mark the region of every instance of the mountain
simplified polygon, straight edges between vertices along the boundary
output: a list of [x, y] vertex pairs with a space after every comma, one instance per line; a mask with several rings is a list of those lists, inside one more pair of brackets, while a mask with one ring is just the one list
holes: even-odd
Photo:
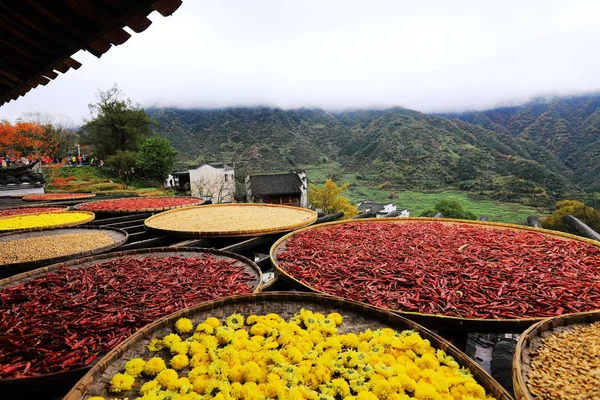
[[167, 137], [185, 160], [191, 163], [214, 161], [233, 162], [249, 171], [285, 171], [309, 165], [339, 163], [345, 172], [353, 173], [375, 185], [390, 182], [394, 187], [412, 189], [462, 188], [503, 200], [522, 201], [532, 204], [549, 204], [554, 200], [582, 190], [600, 190], [597, 177], [600, 172], [600, 96], [582, 97], [533, 102], [522, 106], [458, 114], [433, 115], [401, 108], [381, 110], [354, 110], [331, 112], [319, 109], [285, 110], [265, 107], [204, 110], [164, 108], [146, 110], [149, 116], [158, 121], [157, 133]]
[[550, 154], [531, 153], [531, 158], [543, 163], [553, 157], [561, 164], [556, 166], [565, 177], [589, 191], [600, 191], [600, 94], [593, 95], [577, 96], [534, 101], [517, 107], [508, 107], [476, 112], [471, 112], [456, 114], [444, 114], [443, 116], [452, 119], [458, 119], [491, 130], [511, 135], [516, 141], [528, 146], [534, 145]]

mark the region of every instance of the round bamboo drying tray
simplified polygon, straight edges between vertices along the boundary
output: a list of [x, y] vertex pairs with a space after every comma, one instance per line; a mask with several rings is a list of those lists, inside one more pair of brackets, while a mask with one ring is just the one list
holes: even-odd
[[[145, 221], [145, 225], [148, 230], [157, 231], [166, 234], [187, 237], [232, 237], [255, 236], [286, 232], [310, 225], [317, 220], [317, 213], [308, 209], [296, 207], [270, 204], [257, 204], [235, 203], [233, 204], [220, 204], [206, 205], [168, 211], [150, 217]], [[210, 226], [204, 229], [200, 226], [196, 229], [176, 229], [168, 228], [163, 224], [169, 222], [175, 216], [182, 218], [186, 217], [190, 220], [203, 219], [221, 224], [217, 229]], [[284, 224], [265, 221], [265, 215], [255, 215], [259, 211], [296, 215], [295, 222]], [[232, 225], [242, 220], [246, 213], [246, 219], [254, 217], [251, 222], [243, 223], [236, 229], [232, 229]], [[216, 213], [225, 213], [230, 220], [222, 219], [216, 220], [211, 214]]]
[[[600, 242], [565, 233], [537, 228], [516, 225], [478, 221], [438, 218], [386, 218], [384, 219], [372, 219], [337, 221], [320, 224], [294, 231], [284, 236], [274, 243], [270, 251], [272, 263], [278, 275], [288, 280], [291, 284], [300, 289], [325, 294], [329, 294], [316, 289], [305, 283], [295, 278], [280, 267], [277, 256], [286, 249], [286, 243], [293, 236], [302, 231], [316, 229], [324, 229], [330, 226], [348, 224], [396, 223], [400, 224], [410, 222], [435, 222], [449, 224], [467, 224], [486, 227], [493, 229], [507, 229], [534, 232], [554, 238], [565, 240], [575, 240], [591, 244], [600, 248]], [[426, 326], [431, 329], [442, 329], [446, 331], [471, 332], [521, 332], [530, 326], [546, 318], [546, 317], [534, 318], [502, 319], [465, 318], [450, 316], [395, 310], [390, 310]]]
[[[3, 208], [0, 209], [0, 217], [3, 217], [2, 214], [3, 211], [14, 210], [41, 209], [56, 209], [54, 210], [50, 210], [46, 212], [69, 211], [69, 208], [67, 207], [56, 204], [55, 205], [49, 204], [32, 204], [28, 205], [15, 207]], [[22, 213], [17, 215], [23, 215]], [[42, 211], [45, 212], [47, 211]]]
[[[163, 247], [157, 248], [116, 252], [73, 260], [41, 268], [0, 280], [0, 291], [4, 288], [28, 281], [58, 270], [65, 267], [82, 268], [92, 265], [126, 257], [141, 258], [156, 256], [169, 257], [173, 256], [184, 257], [196, 257], [202, 254], [209, 254], [224, 258], [237, 260], [245, 270], [255, 276], [253, 283], [253, 293], [259, 293], [262, 288], [262, 273], [257, 264], [244, 257], [234, 253], [219, 250], [196, 248], [176, 248]], [[22, 398], [23, 394], [46, 392], [50, 390], [60, 393], [64, 393], [94, 365], [97, 361], [87, 366], [68, 370], [63, 372], [41, 375], [35, 377], [0, 379], [0, 393], [7, 396], [12, 395], [16, 398]]]
[[4, 277], [32, 270], [41, 266], [59, 262], [74, 258], [84, 257], [105, 252], [118, 247], [125, 243], [128, 238], [128, 234], [125, 230], [107, 227], [83, 227], [79, 228], [56, 228], [25, 232], [21, 233], [0, 234], [0, 243], [16, 240], [44, 236], [48, 237], [67, 234], [78, 234], [92, 232], [104, 232], [113, 239], [113, 243], [105, 246], [101, 246], [80, 252], [62, 256], [16, 263], [6, 264], [0, 264], [0, 277]]
[[[90, 210], [89, 207], [96, 204], [111, 202], [115, 202], [121, 200], [134, 200], [132, 201], [147, 199], [174, 198], [173, 197], [157, 196], [151, 196], [147, 197], [141, 197], [125, 198], [110, 200], [103, 200], [78, 204], [72, 208], [79, 210], [91, 211], [97, 214], [120, 214], [143, 213], [154, 213], [194, 206], [202, 203], [204, 201], [198, 198], [195, 203], [179, 205], [159, 207], [149, 208], [123, 209], [94, 210]], [[187, 199], [192, 199], [189, 197], [184, 197]]]
[[[251, 295], [243, 295], [223, 298], [198, 305], [173, 314], [146, 327], [127, 339], [110, 352], [91, 369], [71, 390], [63, 399], [72, 400], [85, 398], [96, 395], [108, 397], [106, 386], [113, 375], [121, 370], [126, 362], [132, 358], [152, 355], [145, 347], [152, 338], [159, 337], [171, 332], [174, 322], [181, 317], [188, 317], [196, 324], [208, 317], [215, 317], [222, 319], [234, 313], [241, 313], [242, 315], [276, 313], [286, 320], [303, 308], [322, 313], [338, 312], [343, 316], [344, 322], [339, 328], [340, 333], [361, 331], [368, 328], [375, 329], [388, 327], [398, 331], [411, 329], [419, 333], [421, 337], [430, 341], [433, 347], [444, 350], [461, 365], [468, 368], [477, 380], [485, 389], [487, 394], [494, 396], [497, 400], [508, 400], [513, 399], [484, 369], [444, 339], [416, 323], [390, 312], [368, 306], [361, 303], [344, 300], [331, 296], [308, 293], [288, 292], [274, 292]], [[136, 397], [129, 392], [123, 392], [120, 396]]]
[[48, 193], [48, 195], [57, 194], [67, 194], [72, 195], [71, 197], [61, 198], [56, 199], [48, 198], [47, 199], [41, 198], [35, 198], [40, 196], [44, 196], [47, 194], [41, 194], [27, 195], [23, 196], [23, 201], [63, 201], [83, 199], [95, 197], [97, 195], [93, 193]]
[[556, 333], [571, 329], [577, 326], [586, 326], [592, 323], [600, 320], [600, 311], [569, 314], [545, 319], [535, 324], [525, 331], [520, 337], [516, 347], [513, 359], [512, 377], [515, 395], [517, 400], [534, 400], [537, 398], [532, 396], [527, 386], [529, 367], [532, 360], [531, 353], [537, 351], [545, 338], [549, 337]]
[[[37, 231], [43, 229], [49, 229], [65, 227], [71, 227], [85, 224], [94, 220], [95, 216], [94, 212], [82, 211], [75, 211], [78, 213], [87, 215], [87, 217], [78, 221], [63, 223], [58, 223], [50, 225], [42, 226], [37, 226], [28, 228], [5, 230], [0, 229], [0, 233], [11, 232], [20, 232]], [[45, 212], [37, 212], [39, 213], [21, 215], [13, 216], [0, 217], [0, 221], [12, 218], [21, 217], [30, 217], [37, 214], [42, 214]], [[51, 211], [52, 214], [68, 213], [72, 213], [72, 211]]]

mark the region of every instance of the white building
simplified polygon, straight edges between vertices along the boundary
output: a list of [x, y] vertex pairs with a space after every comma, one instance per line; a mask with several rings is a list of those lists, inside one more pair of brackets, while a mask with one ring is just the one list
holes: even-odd
[[387, 215], [392, 212], [397, 213], [397, 217], [409, 217], [409, 213], [408, 209], [402, 209], [398, 211], [396, 205], [392, 203], [383, 204], [379, 204], [372, 201], [366, 201], [360, 202], [357, 206], [358, 210], [362, 212], [370, 211], [374, 213], [377, 218], [385, 217]]
[[212, 201], [214, 203], [222, 203], [233, 202], [235, 191], [235, 172], [232, 166], [222, 163], [210, 163], [203, 164], [186, 172], [176, 172], [169, 176], [167, 183], [175, 187], [176, 189], [190, 191], [192, 196]]

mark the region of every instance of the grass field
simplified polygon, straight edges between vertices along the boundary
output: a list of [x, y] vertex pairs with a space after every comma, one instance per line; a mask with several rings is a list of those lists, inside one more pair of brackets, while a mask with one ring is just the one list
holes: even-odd
[[65, 166], [67, 167], [54, 167], [44, 168], [44, 175], [48, 183], [46, 188], [48, 192], [87, 192], [111, 194], [123, 194], [145, 196], [163, 195], [167, 193], [146, 180], [136, 180], [126, 183], [124, 179], [115, 175], [109, 170], [105, 168], [88, 166], [74, 167]]
[[[408, 208], [411, 216], [418, 216], [425, 210], [434, 206], [438, 200], [454, 200], [460, 202], [464, 208], [478, 216], [487, 215], [490, 221], [518, 224], [525, 224], [527, 217], [531, 215], [544, 216], [550, 215], [550, 211], [514, 203], [501, 202], [487, 199], [477, 199], [469, 192], [457, 190], [425, 191], [419, 191], [405, 190], [397, 188], [381, 189], [370, 180], [363, 180], [357, 179], [356, 174], [339, 174], [339, 165], [333, 164], [314, 166], [305, 166], [310, 183], [321, 184], [332, 174], [338, 173], [337, 184], [349, 183], [350, 185], [345, 194], [354, 204], [364, 200], [370, 200], [380, 203], [394, 203], [400, 209]], [[397, 195], [397, 198], [390, 198], [391, 194]]]

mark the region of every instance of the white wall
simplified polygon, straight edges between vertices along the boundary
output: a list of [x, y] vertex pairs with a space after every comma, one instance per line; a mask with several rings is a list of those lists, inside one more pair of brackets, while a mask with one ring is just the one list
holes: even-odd
[[205, 164], [197, 168], [189, 170], [190, 175], [191, 193], [193, 197], [210, 198], [213, 203], [226, 202], [233, 202], [235, 190], [235, 177], [233, 168], [226, 166], [223, 168], [216, 168], [207, 164]]

